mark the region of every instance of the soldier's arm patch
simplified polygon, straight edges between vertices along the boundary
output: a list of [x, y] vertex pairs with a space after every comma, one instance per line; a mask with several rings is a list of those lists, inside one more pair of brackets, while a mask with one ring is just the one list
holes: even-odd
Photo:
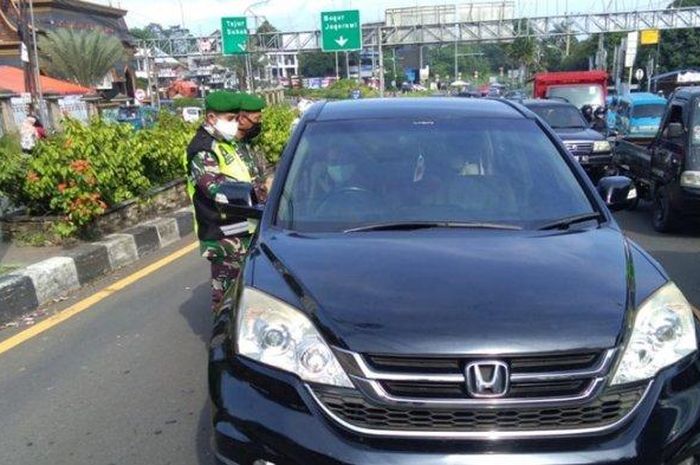
[[219, 191], [219, 185], [228, 179], [221, 173], [218, 162], [215, 156], [208, 152], [203, 151], [198, 153], [193, 157], [191, 165], [191, 174], [193, 181], [197, 186], [201, 192], [213, 199]]

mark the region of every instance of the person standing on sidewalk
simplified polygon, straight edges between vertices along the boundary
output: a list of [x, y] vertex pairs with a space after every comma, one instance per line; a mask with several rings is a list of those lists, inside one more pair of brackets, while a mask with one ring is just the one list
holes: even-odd
[[[260, 113], [265, 101], [246, 94], [218, 91], [209, 94], [205, 101], [205, 120], [190, 143], [186, 152], [185, 165], [187, 173], [187, 187], [194, 206], [196, 230], [199, 238], [201, 255], [210, 261], [212, 282], [212, 311], [217, 314], [225, 293], [238, 277], [241, 262], [247, 252], [252, 232], [246, 218], [234, 217], [221, 212], [220, 206], [229, 203], [222, 191], [225, 185], [231, 183], [250, 183], [257, 193], [263, 194], [262, 180], [255, 177], [255, 168], [250, 158], [241, 156], [237, 145], [240, 141], [252, 139], [251, 134], [259, 133]], [[250, 109], [256, 109], [259, 115], [252, 114]]]

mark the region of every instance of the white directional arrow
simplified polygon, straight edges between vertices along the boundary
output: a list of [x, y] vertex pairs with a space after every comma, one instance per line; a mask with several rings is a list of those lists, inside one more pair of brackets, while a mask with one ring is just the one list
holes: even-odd
[[348, 41], [348, 39], [347, 39], [342, 36], [341, 36], [337, 39], [335, 39], [335, 41], [340, 47], [344, 47], [345, 45]]
[[240, 44], [237, 44], [240, 49], [240, 50], [245, 51], [246, 49], [246, 45], [244, 44], [238, 43]]

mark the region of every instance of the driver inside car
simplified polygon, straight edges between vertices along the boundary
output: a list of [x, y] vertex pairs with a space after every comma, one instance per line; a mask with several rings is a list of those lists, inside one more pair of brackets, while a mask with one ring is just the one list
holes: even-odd
[[372, 218], [380, 208], [377, 204], [379, 199], [375, 193], [376, 186], [372, 186], [372, 180], [370, 164], [370, 158], [363, 154], [342, 149], [349, 145], [335, 141], [338, 146], [329, 144], [322, 154], [323, 161], [317, 164], [316, 176], [314, 198], [318, 199], [317, 214], [332, 216], [343, 215], [343, 212], [349, 212], [358, 219], [365, 218]]

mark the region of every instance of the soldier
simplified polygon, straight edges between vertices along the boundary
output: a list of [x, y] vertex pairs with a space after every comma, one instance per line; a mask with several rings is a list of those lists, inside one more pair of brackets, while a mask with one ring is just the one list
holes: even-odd
[[185, 165], [187, 171], [188, 191], [194, 206], [196, 227], [202, 255], [211, 262], [212, 290], [212, 310], [217, 313], [226, 291], [238, 276], [241, 261], [246, 254], [252, 232], [245, 219], [220, 213], [220, 206], [229, 202], [222, 192], [224, 184], [235, 182], [251, 183], [260, 194], [265, 193], [260, 180], [255, 178], [255, 168], [250, 157], [241, 157], [236, 141], [248, 141], [260, 132], [260, 114], [265, 101], [249, 95], [220, 91], [210, 93], [205, 100], [205, 120], [195, 135], [186, 152]]

